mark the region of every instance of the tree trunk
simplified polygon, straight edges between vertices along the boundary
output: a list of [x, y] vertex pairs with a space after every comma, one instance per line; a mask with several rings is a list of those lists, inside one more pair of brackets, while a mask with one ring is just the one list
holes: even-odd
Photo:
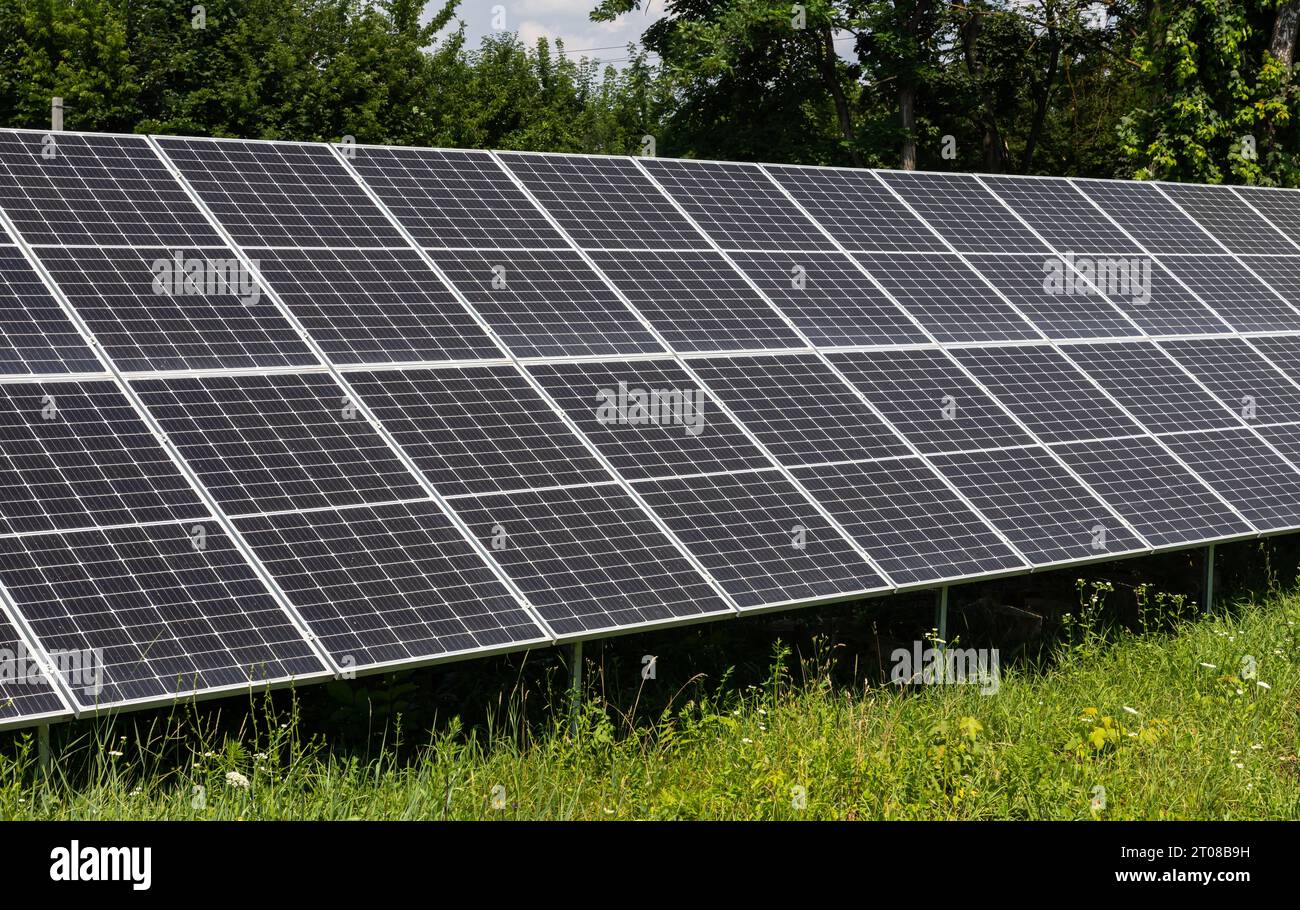
[[861, 157], [856, 146], [853, 123], [848, 99], [841, 81], [836, 63], [837, 59], [831, 26], [827, 25], [822, 31], [823, 47], [820, 65], [822, 78], [832, 98], [837, 116], [840, 132], [848, 148], [852, 165], [856, 167], [861, 166]]
[[1297, 41], [1297, 34], [1300, 29], [1300, 0], [1294, 0], [1279, 7], [1276, 16], [1270, 43], [1270, 51], [1274, 57], [1283, 63], [1289, 75], [1294, 63]]
[[1047, 71], [1040, 88], [1035, 97], [1035, 107], [1030, 130], [1025, 144], [1024, 157], [1021, 170], [1025, 173], [1031, 173], [1033, 157], [1042, 134], [1061, 54], [1061, 44], [1055, 28], [1049, 25], [1048, 31], [1051, 50]]
[[901, 122], [904, 135], [901, 152], [900, 167], [904, 170], [917, 170], [917, 149], [915, 125], [915, 102], [916, 90], [912, 85], [900, 86], [898, 98]]
[[983, 68], [978, 55], [978, 40], [982, 27], [982, 4], [977, 6], [972, 4], [970, 17], [960, 30], [968, 72], [974, 82], [981, 101], [984, 136], [983, 140], [985, 167], [990, 173], [1001, 173], [1005, 168], [1004, 144], [995, 118], [992, 100], [982, 82]]

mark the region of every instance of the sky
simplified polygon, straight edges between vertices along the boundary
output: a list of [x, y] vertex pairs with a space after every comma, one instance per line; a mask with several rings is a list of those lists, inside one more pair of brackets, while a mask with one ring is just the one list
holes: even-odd
[[[503, 23], [505, 31], [517, 32], [526, 45], [533, 45], [538, 38], [563, 39], [568, 53], [621, 64], [627, 59], [626, 43], [637, 42], [646, 28], [664, 15], [664, 0], [644, 0], [641, 9], [624, 15], [614, 22], [592, 22], [588, 16], [599, 0], [462, 0], [456, 15], [465, 22], [469, 47], [477, 47], [482, 37]], [[441, 5], [435, 0], [429, 4], [429, 11]]]

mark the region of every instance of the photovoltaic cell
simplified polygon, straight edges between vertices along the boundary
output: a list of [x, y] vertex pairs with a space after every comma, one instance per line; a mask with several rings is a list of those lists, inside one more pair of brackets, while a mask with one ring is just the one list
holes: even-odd
[[1138, 246], [1092, 205], [1066, 179], [991, 175], [980, 177], [981, 181], [1013, 209], [1051, 246], [1060, 253], [1137, 255], [1140, 251]]
[[651, 507], [742, 609], [843, 596], [887, 589], [886, 583], [857, 551], [790, 482], [774, 471], [640, 482], [636, 487]]
[[281, 142], [257, 142], [161, 137], [157, 141], [170, 160], [237, 243], [244, 246], [407, 246], [403, 238], [329, 149], [324, 145]]
[[143, 400], [193, 470], [229, 515], [329, 507], [423, 498], [425, 491], [332, 378], [324, 374], [227, 376], [139, 381], [133, 384]]
[[1090, 382], [1085, 374], [1054, 350], [1045, 346], [1016, 347], [954, 350], [952, 354], [1000, 402], [1040, 438], [1050, 443], [1129, 435], [1145, 435], [1145, 431]]
[[202, 691], [321, 674], [324, 668], [249, 565], [213, 521], [0, 538], [0, 578], [46, 651], [92, 652], [102, 675], [102, 692], [91, 685], [73, 689], [77, 701], [84, 707], [107, 706], [141, 700], [164, 700]]
[[16, 247], [0, 245], [0, 373], [14, 375], [78, 372], [103, 372], [103, 367], [30, 265]]
[[840, 253], [733, 252], [730, 258], [815, 345], [828, 346], [926, 342], [927, 338], [897, 305], [878, 289], [853, 261]]
[[[119, 368], [126, 371], [302, 366], [319, 362], [296, 332], [227, 250], [115, 249], [43, 249], [39, 253], [66, 297]], [[236, 285], [220, 277], [235, 275]]]
[[550, 406], [512, 366], [347, 373], [353, 389], [438, 491], [446, 496], [500, 492], [544, 486], [607, 482], [610, 475]]
[[934, 465], [1036, 566], [1117, 556], [1143, 549], [1143, 543], [1093, 495], [1041, 447], [1022, 449], [940, 455], [933, 458]]
[[1067, 260], [1053, 256], [1026, 256], [982, 255], [970, 257], [969, 261], [982, 274], [1048, 337], [1058, 339], [1139, 336], [1141, 330], [1069, 267]]
[[1300, 526], [1300, 471], [1272, 451], [1249, 430], [1242, 429], [1216, 433], [1189, 434], [1167, 437], [1166, 442], [1175, 453], [1260, 530], [1275, 530]]
[[68, 710], [54, 690], [49, 679], [41, 670], [36, 657], [21, 640], [18, 633], [5, 612], [0, 611], [0, 648], [12, 660], [17, 671], [0, 680], [0, 724], [30, 718], [67, 714]]
[[359, 250], [261, 250], [259, 267], [273, 289], [335, 364], [459, 360], [502, 357], [500, 350], [421, 258], [413, 251]]
[[906, 455], [910, 450], [828, 366], [811, 354], [785, 357], [719, 358], [691, 361], [691, 366], [707, 386], [766, 447], [786, 465], [857, 460]]
[[519, 357], [552, 357], [570, 355], [602, 355], [662, 352], [662, 347], [577, 252], [566, 251], [499, 252], [469, 251], [432, 254], [441, 269], [511, 350]]
[[1258, 433], [1280, 452], [1282, 456], [1294, 464], [1300, 465], [1300, 425], [1294, 424], [1258, 428]]
[[[1233, 186], [1232, 191], [1263, 215], [1276, 228], [1294, 242], [1300, 242], [1300, 192], [1287, 188], [1267, 188], [1244, 186]], [[1245, 248], [1241, 252], [1260, 252], [1254, 249]]]
[[1024, 564], [972, 510], [916, 458], [799, 468], [793, 474], [899, 585], [940, 581], [951, 578], [1023, 568]]
[[958, 342], [1041, 338], [1040, 334], [1030, 322], [1021, 316], [958, 257], [948, 254], [861, 254], [857, 257], [887, 291], [939, 341]]
[[1054, 451], [1153, 545], [1158, 547], [1186, 544], [1250, 533], [1252, 528], [1228, 508], [1171, 455], [1151, 439], [1124, 439], [1053, 446]]
[[94, 136], [0, 131], [0, 204], [29, 244], [209, 245], [223, 242], [143, 136]]
[[240, 518], [235, 523], [328, 652], [337, 661], [350, 668], [402, 664], [451, 654], [545, 641], [547, 637], [434, 502], [424, 501], [368, 507]]
[[879, 176], [912, 206], [914, 210], [942, 235], [953, 247], [962, 252], [1018, 252], [1047, 254], [1050, 250], [987, 190], [969, 175], [949, 173], [877, 172]]
[[723, 257], [712, 251], [684, 252], [599, 252], [592, 254], [597, 265], [676, 350], [713, 351], [808, 347], [777, 313]]
[[1259, 351], [1275, 366], [1296, 382], [1300, 382], [1300, 336], [1277, 336], [1275, 337], [1256, 337], [1251, 339], [1251, 344]]
[[1184, 282], [1192, 291], [1236, 329], [1243, 332], [1300, 330], [1300, 312], [1277, 296], [1231, 257], [1206, 255], [1194, 257], [1167, 257], [1164, 266]]
[[1200, 387], [1154, 345], [1143, 343], [1071, 346], [1067, 352], [1070, 358], [1084, 369], [1109, 393], [1151, 431], [1157, 433], [1241, 426], [1240, 422], [1227, 412], [1219, 401]]
[[357, 146], [351, 163], [387, 208], [421, 246], [432, 248], [567, 248], [568, 244], [488, 152], [473, 150], [444, 150], [366, 146]]
[[1300, 307], [1300, 257], [1275, 255], [1265, 256], [1244, 256], [1239, 257], [1250, 269], [1274, 290], [1294, 306]]
[[1297, 253], [1300, 249], [1272, 227], [1228, 187], [1185, 184], [1161, 183], [1158, 187], [1203, 228], [1233, 252], [1269, 253]]
[[1095, 202], [1146, 249], [1153, 253], [1222, 253], [1222, 247], [1164, 196], [1155, 184], [1130, 181], [1072, 179], [1070, 183]]
[[973, 448], [1031, 445], [1033, 441], [997, 404], [939, 350], [916, 350], [912, 351], [838, 353], [830, 355], [830, 360], [881, 412], [890, 423], [924, 452], [954, 451]]
[[1225, 406], [1237, 412], [1250, 423], [1266, 423], [1300, 421], [1300, 389], [1266, 361], [1242, 339], [1219, 339], [1173, 340], [1161, 342], [1161, 347], [1188, 369], [1221, 400]]
[[642, 173], [631, 159], [610, 157], [499, 152], [500, 160], [512, 171], [581, 248], [636, 249], [650, 247], [709, 249], [708, 240], [676, 209], [655, 184]]
[[721, 599], [630, 496], [612, 485], [556, 489], [453, 500], [453, 506], [485, 545], [498, 539], [503, 545], [492, 550], [493, 557], [558, 635], [567, 636], [728, 613], [728, 604]]
[[208, 510], [132, 406], [111, 381], [0, 385], [0, 533], [46, 532], [118, 524], [207, 518]]
[[623, 476], [632, 479], [772, 467], [770, 461], [716, 405], [684, 369], [671, 362], [548, 364], [528, 368], [580, 429]]
[[945, 250], [944, 244], [868, 171], [859, 170], [762, 165], [795, 198], [804, 209], [848, 250], [865, 251], [919, 252]]
[[800, 250], [834, 250], [834, 245], [785, 195], [757, 165], [668, 159], [646, 158], [642, 163], [659, 183], [720, 246], [730, 249]]
[[1148, 334], [1154, 336], [1193, 334], [1229, 333], [1231, 329], [1225, 321], [1214, 313], [1174, 279], [1161, 263], [1149, 261], [1150, 273], [1146, 273], [1148, 259], [1133, 261], [1143, 269], [1138, 292], [1131, 281], [1127, 293], [1109, 292], [1110, 299]]

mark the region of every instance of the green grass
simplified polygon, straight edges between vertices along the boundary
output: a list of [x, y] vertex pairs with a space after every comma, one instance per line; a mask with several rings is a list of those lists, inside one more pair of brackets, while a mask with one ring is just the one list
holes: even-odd
[[[695, 819], [1300, 819], [1300, 598], [1278, 595], [1225, 616], [1182, 624], [1165, 634], [1101, 633], [1084, 623], [1044, 666], [1004, 667], [998, 693], [985, 696], [974, 686], [836, 688], [826, 654], [803, 661], [790, 675], [781, 659], [764, 686], [688, 686], [661, 717], [631, 719], [608, 705], [588, 702], [575, 740], [557, 711], [550, 724], [523, 723], [507, 708], [493, 729], [468, 731], [447, 723], [427, 743], [400, 742], [396, 732], [368, 755], [346, 753], [317, 738], [305, 738], [295, 712], [251, 711], [241, 730], [217, 733], [186, 709], [139, 731], [129, 726], [85, 734], [61, 748], [50, 782], [37, 783], [34, 740], [19, 736], [0, 758], [0, 817], [88, 819]], [[1246, 656], [1256, 659], [1257, 677], [1241, 678]], [[1104, 787], [1105, 808], [1094, 808], [1097, 787]]]

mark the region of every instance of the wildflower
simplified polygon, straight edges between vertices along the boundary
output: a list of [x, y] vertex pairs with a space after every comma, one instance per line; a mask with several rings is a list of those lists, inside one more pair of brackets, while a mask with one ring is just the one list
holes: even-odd
[[1123, 710], [1128, 713], [1135, 716], [1139, 716], [1139, 712], [1135, 709], [1131, 707], [1127, 706], [1123, 706]]
[[1256, 744], [1252, 744], [1251, 749], [1256, 751], [1264, 749], [1263, 744], [1257, 743]]
[[248, 789], [250, 780], [238, 771], [231, 770], [225, 775], [225, 779], [230, 786], [240, 789]]
[[1257, 686], [1266, 690], [1270, 690], [1271, 686], [1267, 683], [1262, 681], [1257, 681]]
[[1238, 769], [1244, 769], [1244, 763], [1238, 762], [1233, 765]]
[[109, 756], [114, 758], [118, 757], [122, 757], [124, 753], [118, 750], [112, 750], [108, 752]]
[[1217, 666], [1211, 663], [1201, 662], [1199, 666], [1210, 669], [1217, 669]]
[[742, 742], [746, 744], [752, 744], [753, 740], [747, 737], [743, 738], [742, 737]]

